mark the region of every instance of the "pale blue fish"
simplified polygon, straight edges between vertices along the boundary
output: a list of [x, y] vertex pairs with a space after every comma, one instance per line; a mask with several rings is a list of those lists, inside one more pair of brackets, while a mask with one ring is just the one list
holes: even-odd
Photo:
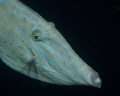
[[62, 85], [86, 85], [95, 86], [93, 87], [101, 88], [101, 82], [102, 82], [97, 72], [96, 72], [90, 67], [77, 55], [64, 38], [60, 33], [55, 27], [55, 26], [52, 22], [48, 22], [44, 19], [38, 14], [17, 0], [0, 0], [0, 57], [5, 64], [6, 64], [13, 69], [28, 76], [45, 82]]

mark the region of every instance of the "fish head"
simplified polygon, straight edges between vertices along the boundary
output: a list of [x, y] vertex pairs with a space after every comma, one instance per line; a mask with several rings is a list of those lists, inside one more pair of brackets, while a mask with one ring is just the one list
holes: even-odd
[[48, 80], [46, 81], [54, 84], [58, 84], [63, 85], [61, 84], [68, 85], [89, 85], [94, 86], [100, 88], [101, 86], [101, 80], [99, 77], [98, 73], [96, 72], [90, 67], [78, 56], [65, 39], [57, 29], [56, 29], [54, 24], [50, 22], [51, 23], [46, 23], [48, 27], [42, 30], [39, 28], [34, 28], [31, 32], [31, 33], [27, 39], [29, 42], [27, 43], [31, 46], [27, 49], [31, 48], [32, 49], [34, 54], [35, 54], [35, 62], [37, 62], [36, 66], [38, 66], [38, 74], [40, 74], [46, 79], [43, 81]]
[[39, 15], [32, 10], [25, 6], [17, 0], [7, 0], [9, 1], [0, 2], [0, 12], [3, 12], [3, 14], [0, 14], [0, 57], [5, 64], [6, 64], [13, 69], [22, 73], [28, 76], [45, 82], [62, 85], [89, 85], [100, 88], [101, 86], [101, 82], [102, 82], [97, 72], [96, 72], [90, 67], [78, 56], [65, 39], [57, 29], [56, 29], [54, 24], [45, 20]]

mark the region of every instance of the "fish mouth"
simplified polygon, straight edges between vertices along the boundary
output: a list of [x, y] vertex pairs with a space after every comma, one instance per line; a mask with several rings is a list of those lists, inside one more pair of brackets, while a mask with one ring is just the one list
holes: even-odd
[[93, 71], [95, 72], [91, 72], [89, 75], [89, 79], [90, 85], [95, 86], [93, 87], [101, 88], [101, 85], [102, 81], [99, 76], [97, 72]]

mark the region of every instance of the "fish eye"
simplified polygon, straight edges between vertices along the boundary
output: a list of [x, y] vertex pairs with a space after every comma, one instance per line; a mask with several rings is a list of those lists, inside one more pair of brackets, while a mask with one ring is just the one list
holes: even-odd
[[39, 39], [39, 36], [37, 35], [33, 37], [36, 39]]
[[41, 38], [40, 34], [34, 34], [33, 36], [34, 40], [38, 41], [42, 39], [39, 38]]
[[36, 41], [41, 41], [45, 39], [45, 37], [42, 31], [43, 30], [41, 30], [37, 28], [38, 29], [33, 29], [31, 34], [32, 34], [33, 39]]

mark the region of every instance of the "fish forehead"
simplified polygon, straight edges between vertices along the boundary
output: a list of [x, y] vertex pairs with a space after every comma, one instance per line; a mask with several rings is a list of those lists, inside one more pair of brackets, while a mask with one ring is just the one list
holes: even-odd
[[[75, 84], [83, 84], [87, 85], [88, 80], [88, 76], [92, 70], [92, 73], [94, 70], [87, 65], [74, 51], [64, 38], [60, 33], [54, 26], [52, 23], [49, 23], [39, 15], [35, 12], [17, 0], [0, 0], [0, 12], [4, 13], [0, 15], [0, 19], [3, 23], [0, 23], [0, 56], [3, 61], [4, 62], [13, 69], [33, 78], [41, 80], [46, 82], [58, 84], [64, 84], [68, 85]], [[35, 41], [32, 36], [32, 34], [36, 29], [41, 30], [44, 36], [43, 41]]]

